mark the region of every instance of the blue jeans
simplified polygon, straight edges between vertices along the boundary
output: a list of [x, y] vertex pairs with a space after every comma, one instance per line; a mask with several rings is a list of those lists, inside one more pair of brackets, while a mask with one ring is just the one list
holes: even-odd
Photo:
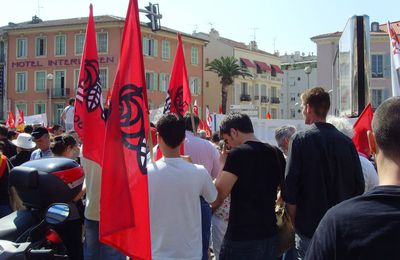
[[99, 222], [86, 219], [84, 225], [85, 230], [84, 251], [84, 260], [96, 260], [100, 259], [105, 260], [126, 260], [126, 256], [125, 256], [120, 252], [115, 249], [114, 248], [104, 244], [99, 241]]
[[312, 240], [296, 232], [295, 235], [295, 259], [301, 260], [305, 258], [306, 253], [311, 241]]
[[275, 251], [277, 240], [276, 236], [266, 239], [262, 240], [244, 241], [231, 241], [224, 239], [221, 249], [221, 252], [219, 258], [221, 260], [240, 260], [244, 259], [259, 260], [276, 260]]
[[203, 254], [202, 256], [202, 260], [207, 260], [208, 258], [208, 250], [210, 242], [211, 228], [211, 221], [212, 211], [210, 205], [205, 201], [203, 197], [200, 197], [201, 210], [202, 230], [202, 250]]

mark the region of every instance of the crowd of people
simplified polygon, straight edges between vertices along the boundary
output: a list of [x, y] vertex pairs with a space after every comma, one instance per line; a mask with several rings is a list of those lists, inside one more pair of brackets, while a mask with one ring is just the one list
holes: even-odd
[[[226, 116], [220, 124], [219, 131], [209, 138], [198, 133], [199, 117], [188, 115], [182, 118], [174, 114], [163, 115], [151, 128], [156, 150], [160, 150], [162, 157], [157, 159], [157, 152], [148, 161], [149, 197], [152, 259], [287, 259], [400, 259], [400, 252], [395, 248], [399, 242], [400, 214], [400, 97], [394, 97], [387, 100], [376, 109], [368, 139], [371, 153], [367, 155], [356, 150], [352, 141], [353, 129], [347, 118], [327, 117], [330, 106], [329, 94], [317, 86], [302, 93], [302, 110], [307, 129], [299, 132], [294, 126], [284, 125], [276, 129], [275, 136], [278, 147], [260, 141], [255, 134], [250, 118], [246, 114], [233, 113]], [[72, 126], [68, 124], [68, 130], [57, 124], [51, 128], [26, 126], [23, 133], [18, 133], [0, 124], [0, 218], [24, 206], [7, 183], [9, 170], [28, 161], [47, 157], [60, 156], [77, 160], [83, 168], [85, 175], [84, 189], [74, 200], [82, 205], [82, 220], [77, 225], [75, 232], [82, 232], [83, 241], [76, 241], [73, 259], [126, 259], [122, 252], [99, 242], [101, 167], [81, 155], [81, 143]], [[281, 255], [277, 250], [281, 242], [275, 209], [277, 204], [285, 205], [293, 232], [293, 246]]]

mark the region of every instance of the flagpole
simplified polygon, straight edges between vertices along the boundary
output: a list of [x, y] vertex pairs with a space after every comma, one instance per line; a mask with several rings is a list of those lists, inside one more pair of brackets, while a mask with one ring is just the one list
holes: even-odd
[[191, 121], [193, 133], [196, 137], [197, 133], [197, 131], [196, 131], [197, 129], [195, 131], [195, 125], [193, 112], [192, 105], [191, 102], [189, 106]]

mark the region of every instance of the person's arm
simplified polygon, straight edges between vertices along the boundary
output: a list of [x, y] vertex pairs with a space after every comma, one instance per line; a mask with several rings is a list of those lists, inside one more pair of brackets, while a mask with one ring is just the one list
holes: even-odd
[[211, 173], [210, 173], [213, 180], [217, 178], [219, 174], [220, 170], [220, 158], [218, 150], [213, 146], [211, 147], [213, 148], [209, 150], [211, 150], [213, 154], [212, 153], [213, 159], [213, 165]]
[[65, 108], [62, 113], [61, 116], [62, 121], [65, 123], [66, 117], [66, 109], [68, 108]]
[[218, 193], [217, 198], [212, 204], [212, 208], [215, 209], [219, 207], [223, 202], [225, 198], [229, 195], [232, 189], [238, 178], [237, 176], [231, 173], [226, 171], [222, 171], [219, 175], [215, 181], [215, 185]]

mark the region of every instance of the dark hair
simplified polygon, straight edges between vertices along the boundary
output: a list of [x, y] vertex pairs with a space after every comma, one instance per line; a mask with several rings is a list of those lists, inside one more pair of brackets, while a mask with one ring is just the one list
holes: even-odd
[[11, 140], [18, 135], [16, 131], [10, 130], [9, 130], [7, 134], [7, 139], [10, 140]]
[[193, 116], [194, 120], [195, 128], [197, 129], [193, 130], [192, 124], [191, 117], [190, 113], [188, 113], [184, 116], [185, 130], [193, 132], [196, 132], [200, 122], [200, 120], [198, 116], [194, 114]]
[[154, 127], [155, 129], [155, 124], [152, 122], [150, 122], [150, 127]]
[[175, 114], [170, 113], [162, 116], [157, 123], [156, 127], [159, 135], [170, 148], [175, 148], [181, 144], [185, 137], [185, 128], [184, 119], [180, 118]]
[[8, 131], [8, 129], [5, 125], [1, 124], [0, 125], [0, 136], [7, 137]]
[[77, 143], [75, 139], [72, 135], [67, 134], [63, 134], [53, 138], [53, 142], [51, 144], [51, 150], [54, 155], [61, 156], [68, 147], [77, 145]]
[[322, 87], [314, 87], [314, 88], [306, 90], [301, 96], [304, 105], [308, 104], [314, 111], [315, 115], [322, 118], [326, 118], [328, 112], [330, 107], [330, 100], [329, 93], [325, 91]]
[[379, 106], [375, 112], [373, 117], [372, 126], [375, 136], [378, 147], [390, 156], [399, 156], [400, 150], [400, 97], [393, 97], [388, 99]]
[[211, 139], [213, 143], [218, 143], [220, 140], [220, 134], [218, 130], [217, 132], [216, 132], [213, 134]]
[[33, 126], [31, 125], [26, 125], [24, 128], [24, 133], [26, 133], [31, 134], [33, 131]]
[[69, 101], [69, 105], [71, 105], [75, 102], [75, 98], [70, 98]]
[[53, 135], [54, 133], [54, 132], [60, 129], [62, 129], [62, 126], [57, 124], [54, 124], [51, 130], [52, 130]]
[[226, 134], [230, 135], [230, 129], [234, 129], [243, 133], [254, 133], [254, 131], [252, 123], [248, 115], [239, 113], [230, 113], [224, 118], [220, 124], [220, 134]]

